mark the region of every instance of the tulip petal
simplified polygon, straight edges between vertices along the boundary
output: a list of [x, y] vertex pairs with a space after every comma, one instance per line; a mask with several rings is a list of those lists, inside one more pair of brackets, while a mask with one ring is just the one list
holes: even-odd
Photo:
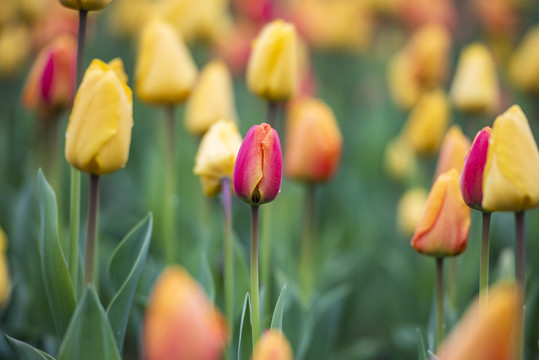
[[261, 143], [262, 147], [262, 157], [263, 161], [262, 166], [262, 170], [263, 176], [258, 186], [262, 199], [274, 199], [280, 191], [282, 178], [282, 157], [280, 141], [277, 132], [266, 124], [269, 130]]

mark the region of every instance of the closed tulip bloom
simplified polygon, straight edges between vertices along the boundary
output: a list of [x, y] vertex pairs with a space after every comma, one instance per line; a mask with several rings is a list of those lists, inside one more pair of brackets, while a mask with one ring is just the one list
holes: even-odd
[[539, 152], [526, 117], [518, 105], [514, 105], [505, 112], [496, 118], [489, 144], [487, 159], [484, 172], [482, 207], [489, 211], [521, 211], [539, 206]]
[[397, 225], [402, 234], [409, 236], [413, 235], [421, 218], [427, 199], [428, 195], [427, 191], [423, 188], [413, 188], [405, 192], [399, 201], [397, 208]]
[[124, 167], [128, 159], [133, 122], [132, 105], [132, 92], [125, 82], [126, 77], [120, 60], [114, 60], [107, 64], [95, 58], [87, 69], [76, 95], [73, 108], [67, 128], [65, 153], [67, 161], [76, 168], [90, 174], [101, 175], [110, 173]]
[[285, 159], [285, 173], [291, 178], [311, 182], [319, 182], [328, 180], [333, 177], [339, 166], [342, 144], [342, 137], [333, 111], [323, 102], [314, 98], [304, 97], [294, 101], [290, 106], [287, 123], [287, 135]]
[[198, 71], [194, 62], [187, 48], [177, 33], [167, 22], [155, 19], [146, 24], [142, 30], [138, 47], [137, 60], [135, 72], [135, 90], [138, 97], [144, 101], [157, 104], [174, 104], [184, 102], [189, 95], [196, 80]]
[[441, 174], [453, 168], [455, 168], [460, 173], [464, 165], [464, 161], [470, 148], [470, 140], [462, 132], [459, 126], [455, 125], [449, 129], [444, 138], [441, 148], [434, 177], [435, 179]]
[[521, 303], [519, 297], [521, 292], [515, 290], [515, 285], [508, 283], [501, 283], [490, 288], [488, 306], [481, 306], [479, 299], [472, 304], [444, 342], [437, 354], [437, 358], [445, 360], [505, 360], [513, 358], [515, 341], [514, 336], [517, 324], [517, 307]]
[[416, 154], [407, 140], [404, 136], [398, 136], [397, 138], [392, 140], [387, 144], [384, 157], [384, 163], [386, 171], [394, 178], [398, 180], [405, 180], [414, 174], [417, 169], [417, 163]]
[[477, 43], [468, 46], [462, 50], [450, 91], [451, 97], [457, 108], [462, 111], [472, 113], [489, 113], [497, 111], [500, 100], [499, 85], [494, 60], [490, 52], [485, 45]]
[[268, 124], [265, 123], [253, 126], [246, 135], [240, 147], [236, 160], [233, 177], [233, 185], [236, 196], [249, 204], [257, 206], [271, 201], [276, 197], [280, 190], [282, 178], [282, 155], [280, 141], [277, 132]]
[[71, 8], [77, 10], [82, 10], [91, 11], [100, 10], [109, 4], [113, 0], [60, 0], [61, 4], [66, 7]]
[[274, 101], [288, 99], [293, 95], [296, 88], [298, 69], [298, 48], [296, 31], [293, 25], [282, 20], [275, 20], [264, 27], [258, 36], [253, 42], [250, 56], [247, 67], [247, 83], [250, 90], [254, 93], [263, 98]]
[[265, 332], [255, 345], [252, 360], [293, 360], [293, 356], [291, 347], [285, 335], [279, 330], [272, 329]]
[[177, 360], [191, 359], [210, 360], [221, 360], [227, 337], [227, 328], [223, 317], [218, 310], [210, 301], [201, 286], [182, 268], [178, 266], [170, 266], [164, 270], [154, 286], [144, 319], [144, 346], [145, 360], [160, 360], [164, 359]]
[[453, 256], [462, 253], [466, 248], [470, 223], [470, 210], [464, 202], [460, 190], [458, 181], [459, 177], [457, 170], [453, 169], [440, 175], [436, 180], [430, 192], [420, 220], [412, 239], [411, 244], [416, 251], [428, 255], [438, 257]]
[[440, 89], [435, 89], [421, 96], [409, 115], [405, 129], [405, 135], [413, 149], [418, 153], [427, 154], [431, 154], [436, 151], [439, 147], [449, 122], [450, 112], [449, 104], [446, 94]]
[[31, 40], [29, 32], [25, 26], [21, 25], [16, 25], [10, 24], [0, 28], [0, 78], [11, 78], [15, 77], [24, 64], [30, 52], [31, 44]]
[[237, 154], [242, 142], [241, 136], [235, 123], [222, 119], [212, 125], [206, 134], [202, 138], [195, 160], [194, 174], [200, 176], [204, 191], [207, 196], [214, 196], [221, 191], [221, 180], [224, 178], [232, 179]]
[[522, 90], [535, 93], [539, 92], [539, 26], [536, 26], [526, 33], [521, 43], [510, 58], [509, 65], [509, 75], [513, 83]]
[[193, 90], [193, 91], [187, 102], [185, 118], [185, 124], [188, 131], [193, 134], [200, 136], [204, 134], [210, 127], [214, 123], [221, 119], [236, 121], [236, 115], [232, 82], [230, 72], [225, 63], [219, 60], [214, 60], [206, 65], [202, 71], [199, 79]]
[[407, 110], [411, 108], [415, 105], [423, 90], [423, 89], [415, 74], [413, 63], [406, 49], [403, 49], [396, 53], [388, 62], [387, 75], [387, 81], [390, 95], [393, 101], [401, 108]]
[[9, 275], [9, 271], [6, 254], [7, 246], [7, 239], [4, 231], [0, 227], [0, 306], [6, 302], [9, 297], [11, 283]]
[[460, 178], [460, 186], [464, 201], [470, 207], [481, 211], [485, 211], [482, 207], [483, 191], [483, 182], [484, 170], [487, 159], [489, 141], [492, 131], [491, 127], [485, 127], [477, 134], [466, 157]]
[[70, 35], [63, 35], [58, 38], [51, 44], [42, 50], [32, 67], [24, 88], [22, 98], [23, 105], [27, 108], [36, 111], [43, 117], [47, 118], [55, 115], [71, 106], [74, 95], [76, 64], [76, 58], [77, 44], [75, 39]]

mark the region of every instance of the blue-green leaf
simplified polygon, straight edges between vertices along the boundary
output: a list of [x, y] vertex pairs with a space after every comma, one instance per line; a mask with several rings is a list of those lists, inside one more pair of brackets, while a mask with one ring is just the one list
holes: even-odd
[[150, 243], [153, 224], [153, 218], [151, 213], [134, 226], [134, 227], [119, 244], [111, 256], [108, 267], [108, 271], [111, 282], [117, 291], [110, 303], [107, 309], [107, 316], [110, 322], [116, 341], [118, 349], [121, 350], [136, 288], [141, 274], [145, 264]]
[[65, 259], [58, 236], [58, 226], [56, 197], [53, 190], [46, 180], [41, 170], [38, 171], [38, 194], [40, 207], [41, 227], [41, 231], [39, 245], [39, 249], [41, 261], [41, 267], [45, 288], [57, 330], [62, 337], [67, 328], [76, 305], [75, 295]]
[[425, 344], [422, 334], [419, 328], [417, 330], [416, 328], [417, 336], [418, 358], [418, 360], [427, 360]]
[[5, 334], [6, 339], [21, 359], [28, 360], [56, 360], [52, 356], [24, 342], [13, 338]]
[[[249, 292], [247, 293], [244, 300], [241, 317], [240, 325], [237, 356], [237, 360], [244, 359], [248, 359], [251, 352], [251, 348], [243, 350], [243, 354], [244, 352], [246, 356], [242, 356], [242, 338], [249, 344], [251, 343], [250, 338], [252, 333], [246, 328], [244, 332], [245, 313], [250, 312], [251, 305]], [[248, 337], [248, 339], [244, 339], [244, 337]]]
[[93, 287], [89, 286], [86, 290], [83, 297], [76, 310], [70, 323], [65, 337], [61, 345], [58, 357], [59, 360], [93, 360], [97, 359], [104, 360], [121, 360], [109, 321]]
[[199, 281], [205, 290], [210, 300], [213, 302], [215, 301], [215, 284], [207, 258], [206, 252], [203, 252], [202, 255], [199, 272]]
[[284, 307], [284, 302], [286, 293], [286, 289], [287, 285], [286, 282], [283, 286], [277, 301], [273, 314], [271, 324], [271, 329], [277, 329], [282, 330], [282, 326]]

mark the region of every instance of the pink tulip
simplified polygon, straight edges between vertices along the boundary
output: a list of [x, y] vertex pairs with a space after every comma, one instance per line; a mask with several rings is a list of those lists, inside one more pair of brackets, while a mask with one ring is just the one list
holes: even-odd
[[272, 201], [277, 195], [280, 190], [282, 178], [282, 152], [279, 137], [277, 133], [269, 124], [263, 123], [264, 124], [254, 126], [249, 130], [242, 143], [238, 153], [234, 169], [233, 180], [234, 190], [237, 197], [250, 204], [256, 206]]

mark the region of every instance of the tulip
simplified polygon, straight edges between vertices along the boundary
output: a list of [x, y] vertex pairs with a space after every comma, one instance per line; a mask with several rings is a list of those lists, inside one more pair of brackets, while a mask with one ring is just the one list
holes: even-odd
[[304, 97], [293, 102], [290, 107], [287, 128], [287, 144], [285, 156], [285, 171], [288, 176], [294, 179], [310, 182], [319, 182], [328, 180], [333, 177], [338, 167], [342, 148], [342, 137], [334, 114], [330, 108], [323, 102], [314, 98]]
[[264, 27], [253, 43], [252, 50], [247, 67], [247, 83], [250, 90], [254, 93], [261, 97], [271, 101], [284, 100], [289, 98], [293, 95], [296, 88], [298, 68], [298, 48], [296, 31], [293, 25], [282, 20], [275, 20]]
[[280, 142], [278, 134], [270, 125], [264, 123], [262, 124], [253, 126], [246, 135], [240, 147], [235, 164], [233, 176], [233, 183], [235, 194], [242, 200], [254, 206], [257, 206], [272, 201], [276, 197], [280, 190], [282, 178], [282, 155]]
[[65, 153], [67, 161], [76, 168], [90, 174], [101, 175], [110, 173], [124, 167], [128, 159], [131, 136], [131, 129], [133, 125], [132, 108], [132, 91], [124, 82], [126, 76], [120, 68], [117, 60], [107, 64], [97, 59], [92, 61], [85, 74], [77, 93], [66, 133], [66, 142]]
[[42, 50], [35, 62], [31, 70], [24, 89], [22, 101], [24, 106], [41, 114], [42, 117], [47, 118], [53, 117], [61, 111], [70, 107], [73, 100], [75, 83], [76, 61], [76, 51], [77, 46], [76, 41], [71, 35], [64, 35], [59, 37], [51, 44]]
[[472, 113], [485, 113], [494, 112], [499, 108], [500, 96], [498, 82], [494, 60], [489, 50], [483, 44], [475, 43], [464, 48], [461, 53], [451, 88], [450, 95], [457, 108], [462, 111]]
[[488, 307], [484, 308], [477, 300], [471, 305], [462, 318], [452, 331], [437, 353], [437, 358], [445, 360], [460, 360], [464, 359], [485, 360], [504, 360], [512, 358], [515, 344], [515, 333], [517, 325], [517, 307], [520, 302], [519, 297], [520, 292], [516, 290], [514, 285], [507, 283], [502, 283], [491, 287]]
[[170, 266], [164, 270], [158, 279], [152, 291], [151, 297], [145, 315], [143, 333], [145, 359], [151, 360], [172, 359], [176, 360], [185, 359], [216, 360], [221, 358], [227, 337], [227, 331], [224, 319], [220, 313], [210, 301], [201, 286], [180, 266]]
[[406, 49], [403, 49], [396, 53], [388, 62], [387, 75], [387, 81], [390, 94], [393, 101], [400, 107], [407, 110], [413, 107], [416, 103], [422, 91], [422, 88], [415, 75], [412, 61]]
[[284, 334], [279, 330], [272, 329], [265, 332], [256, 344], [253, 353], [252, 360], [292, 360], [293, 358], [292, 350], [290, 345]]
[[397, 206], [397, 224], [399, 229], [405, 236], [412, 236], [421, 218], [422, 213], [426, 203], [428, 194], [424, 188], [412, 188], [414, 189], [407, 190], [401, 198]]
[[7, 239], [4, 231], [0, 227], [0, 306], [4, 304], [7, 300], [9, 296], [11, 283], [9, 275], [9, 271], [6, 254], [7, 243]]
[[13, 78], [21, 68], [25, 62], [30, 52], [31, 41], [29, 32], [23, 25], [6, 25], [0, 29], [0, 78]]
[[60, 0], [61, 4], [66, 7], [71, 8], [76, 10], [91, 11], [101, 10], [102, 9], [109, 4], [113, 0]]
[[539, 91], [539, 26], [536, 26], [526, 33], [521, 43], [510, 58], [509, 65], [509, 74], [512, 81], [516, 86], [525, 91], [529, 92], [538, 93]]
[[526, 116], [518, 105], [514, 105], [505, 112], [496, 118], [489, 142], [488, 153], [483, 177], [483, 194], [482, 207], [489, 211], [521, 211], [539, 206], [539, 165], [539, 153]]
[[221, 119], [225, 119], [233, 121], [237, 121], [236, 111], [235, 111], [233, 90], [230, 72], [227, 67], [222, 61], [214, 60], [205, 66], [201, 73], [200, 77], [187, 103], [185, 118], [185, 124], [188, 131], [193, 134], [200, 136], [204, 134], [209, 129], [211, 125]]
[[464, 251], [467, 245], [468, 233], [470, 225], [470, 210], [463, 201], [458, 182], [459, 176], [457, 170], [452, 169], [447, 172], [440, 175], [436, 180], [430, 192], [422, 215], [411, 242], [414, 249], [418, 252], [432, 256], [439, 257], [452, 256], [457, 255]]
[[139, 43], [135, 73], [135, 92], [140, 99], [149, 103], [166, 104], [182, 103], [189, 95], [197, 77], [197, 68], [190, 55], [188, 50], [179, 36], [169, 24], [161, 20], [156, 19], [146, 24], [142, 30]]
[[418, 166], [417, 163], [416, 154], [407, 140], [404, 136], [399, 136], [392, 140], [387, 144], [384, 157], [384, 164], [387, 172], [393, 177], [398, 180], [405, 180], [410, 177], [415, 173]]
[[446, 96], [441, 89], [435, 89], [421, 96], [417, 103], [412, 110], [408, 118], [404, 133], [412, 148], [418, 153], [430, 154], [437, 150], [441, 142], [449, 121], [450, 114], [448, 101]]
[[137, 38], [141, 29], [141, 24], [145, 24], [156, 16], [158, 3], [145, 0], [116, 0], [110, 11], [108, 25], [111, 27], [113, 34], [119, 37], [128, 37]]
[[207, 196], [214, 196], [221, 191], [221, 182], [223, 178], [232, 179], [237, 154], [242, 142], [243, 141], [235, 123], [230, 121], [220, 120], [212, 125], [206, 134], [202, 138], [195, 160], [194, 174], [200, 176], [204, 191]]
[[434, 178], [435, 179], [441, 174], [453, 168], [455, 168], [460, 174], [463, 168], [465, 159], [470, 147], [470, 141], [462, 132], [459, 126], [455, 125], [450, 128], [445, 136], [442, 144]]
[[457, 24], [457, 12], [454, 3], [449, 0], [400, 0], [399, 4], [400, 12], [400, 18], [408, 28], [416, 28], [422, 25], [430, 23], [435, 23], [443, 25], [449, 29], [454, 29]]
[[483, 182], [484, 170], [487, 158], [487, 154], [489, 146], [489, 140], [492, 132], [491, 128], [487, 126], [480, 131], [476, 136], [466, 157], [460, 178], [460, 186], [464, 201], [471, 208], [483, 211], [482, 205], [483, 193]]

